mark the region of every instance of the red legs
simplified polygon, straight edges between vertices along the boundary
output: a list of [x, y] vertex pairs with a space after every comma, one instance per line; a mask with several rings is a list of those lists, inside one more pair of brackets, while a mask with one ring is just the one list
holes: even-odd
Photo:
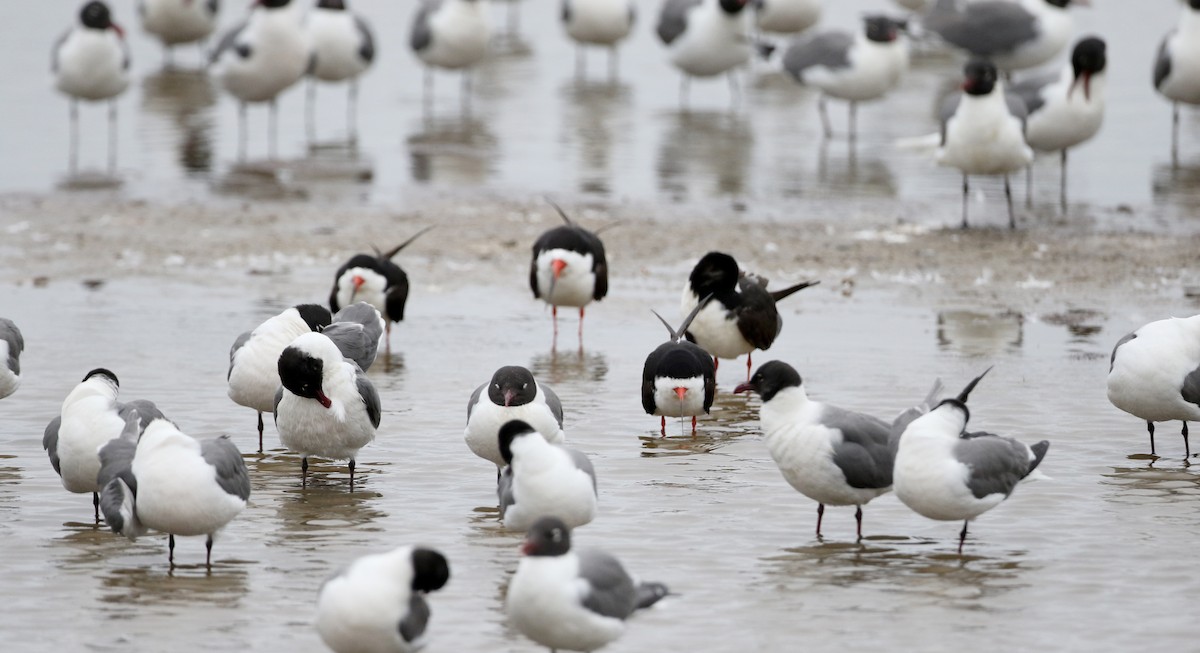
[[585, 311], [584, 307], [580, 307], [579, 312], [579, 318], [578, 337], [581, 346], [582, 344], [584, 315]]
[[821, 529], [824, 511], [825, 507], [823, 503], [818, 503], [817, 513], [818, 517], [817, 521], [816, 532], [816, 537], [821, 540]]
[[694, 438], [696, 434], [697, 422], [697, 418], [696, 416], [692, 416], [691, 424], [692, 428], [692, 433], [691, 433], [693, 437]]
[[719, 368], [719, 359], [715, 356], [713, 357], [714, 367], [714, 374]]
[[666, 436], [665, 428], [666, 422], [665, 415], [661, 417], [661, 423], [660, 432], [662, 437]]
[[752, 360], [752, 353], [748, 354], [747, 365], [746, 363], [747, 375], [746, 379], [748, 383], [751, 378]]
[[863, 514], [862, 511], [861, 506], [856, 506], [856, 511], [855, 515], [857, 526], [857, 540], [861, 541], [863, 537], [862, 532], [862, 518]]

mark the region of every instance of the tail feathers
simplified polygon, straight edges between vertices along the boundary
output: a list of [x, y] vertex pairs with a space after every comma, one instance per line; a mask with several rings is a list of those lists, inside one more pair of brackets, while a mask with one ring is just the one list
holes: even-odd
[[1050, 445], [1048, 441], [1044, 440], [1028, 447], [1035, 456], [1028, 470], [1023, 478], [1027, 477], [1036, 470], [1044, 458]]
[[122, 478], [117, 477], [112, 479], [103, 489], [100, 501], [100, 507], [112, 531], [133, 540], [147, 531], [136, 515], [136, 498], [133, 492]]
[[639, 585], [637, 589], [637, 609], [642, 609], [650, 607], [671, 593], [665, 584], [656, 582], [644, 582]]
[[818, 285], [820, 283], [819, 279], [814, 281], [803, 282], [782, 290], [769, 292], [775, 302], [778, 302], [799, 291], [812, 286]]

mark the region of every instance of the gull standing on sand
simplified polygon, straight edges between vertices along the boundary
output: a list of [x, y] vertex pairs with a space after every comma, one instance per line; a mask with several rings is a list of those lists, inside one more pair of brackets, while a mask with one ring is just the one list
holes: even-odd
[[[748, 382], [737, 387], [735, 393], [754, 391], [761, 396], [760, 422], [770, 454], [789, 484], [805, 496], [818, 502], [816, 536], [820, 538], [825, 506], [855, 506], [857, 539], [862, 540], [862, 506], [892, 489], [895, 452], [891, 438], [894, 426], [870, 415], [847, 410], [809, 399], [799, 374], [791, 365], [778, 361], [770, 361], [759, 368]], [[931, 408], [941, 390], [941, 383], [937, 382], [922, 404], [902, 414], [896, 421], [906, 423]]]
[[586, 77], [586, 46], [593, 45], [609, 48], [609, 72], [610, 82], [617, 79], [618, 62], [617, 45], [629, 35], [636, 20], [636, 9], [633, 0], [562, 0], [562, 23], [569, 37], [576, 42], [576, 76], [581, 79]]
[[174, 568], [175, 537], [206, 535], [206, 567], [211, 570], [211, 553], [215, 535], [245, 508], [251, 489], [247, 469], [239, 451], [227, 435], [200, 441], [181, 432], [173, 423], [162, 417], [152, 418], [138, 439], [137, 434], [139, 415], [135, 409], [126, 418], [126, 426], [120, 437], [106, 444], [98, 453], [103, 465], [98, 477], [103, 486], [101, 504], [108, 524], [114, 532], [133, 540], [150, 529], [169, 534], [169, 565]]
[[565, 224], [544, 232], [533, 244], [530, 271], [530, 286], [535, 298], [541, 299], [552, 307], [555, 341], [557, 337], [557, 310], [559, 306], [578, 307], [580, 319], [578, 333], [581, 347], [585, 307], [594, 300], [599, 302], [606, 296], [608, 289], [608, 271], [604, 244], [596, 234], [574, 223], [558, 206], [554, 205]]
[[827, 97], [831, 97], [849, 102], [849, 134], [852, 141], [856, 136], [856, 112], [858, 103], [879, 99], [896, 87], [909, 66], [909, 44], [903, 35], [904, 23], [884, 16], [869, 15], [863, 18], [864, 27], [853, 35], [842, 31], [823, 32], [810, 38], [794, 42], [784, 53], [783, 68], [799, 83], [817, 88], [822, 92], [818, 104], [825, 138], [832, 137], [832, 132], [826, 106]]
[[748, 0], [664, 0], [656, 32], [668, 49], [670, 62], [682, 72], [680, 103], [685, 109], [688, 105], [688, 91], [691, 77], [710, 77], [728, 73], [733, 103], [738, 103], [739, 94], [735, 69], [747, 63], [751, 55], [751, 42], [746, 30], [746, 19], [743, 12]]
[[515, 420], [525, 423], [537, 431], [549, 442], [557, 444], [565, 440], [563, 429], [563, 407], [558, 397], [549, 386], [537, 382], [530, 370], [519, 366], [504, 366], [495, 371], [490, 381], [476, 388], [469, 401], [467, 423], [464, 435], [468, 447], [478, 456], [494, 463], [499, 471], [506, 463], [501, 453], [499, 435], [504, 425]]
[[95, 520], [99, 522], [101, 486], [97, 483], [101, 462], [98, 452], [103, 445], [121, 435], [127, 424], [128, 414], [136, 409], [144, 423], [164, 416], [151, 401], [137, 400], [127, 403], [118, 402], [119, 383], [115, 373], [103, 368], [90, 370], [82, 381], [65, 398], [59, 416], [51, 420], [44, 432], [43, 446], [55, 471], [59, 474], [64, 488], [73, 493], [92, 493]]
[[345, 0], [318, 0], [316, 7], [306, 17], [305, 30], [316, 61], [309, 71], [306, 119], [309, 143], [315, 142], [315, 122], [316, 82], [347, 82], [348, 88], [347, 121], [347, 139], [352, 145], [357, 142], [357, 113], [358, 79], [373, 63], [375, 56], [375, 42], [370, 26], [363, 17], [350, 11]]
[[821, 0], [752, 0], [755, 16], [755, 26], [761, 32], [779, 34], [798, 34], [810, 28], [819, 21], [822, 11]]
[[1172, 126], [1172, 161], [1178, 164], [1178, 135], [1180, 119], [1179, 102], [1200, 106], [1200, 0], [1187, 0], [1184, 5], [1177, 28], [1168, 34], [1160, 45], [1153, 73], [1153, 81], [1157, 91], [1172, 102], [1173, 117]]
[[226, 32], [211, 58], [210, 65], [215, 67], [214, 73], [224, 88], [239, 101], [239, 160], [245, 160], [248, 134], [246, 120], [247, 103], [268, 102], [270, 110], [269, 141], [269, 157], [276, 157], [277, 133], [277, 101], [279, 94], [298, 82], [312, 67], [313, 63], [308, 41], [296, 16], [289, 8], [292, 0], [257, 0], [247, 21]]
[[714, 299], [703, 308], [685, 331], [687, 339], [697, 344], [713, 357], [714, 368], [719, 366], [719, 358], [735, 359], [743, 355], [748, 355], [746, 379], [750, 378], [753, 350], [768, 350], [782, 330], [782, 320], [775, 303], [801, 290], [816, 285], [820, 281], [807, 281], [776, 291], [767, 291], [768, 281], [760, 276], [741, 270], [733, 256], [719, 252], [709, 252], [695, 265], [683, 290], [680, 311], [685, 314], [692, 311], [703, 297], [710, 296]]
[[[1092, 138], [1099, 130], [1103, 121], [1105, 104], [1106, 43], [1098, 37], [1081, 39], [1074, 47], [1070, 63], [1060, 72], [1019, 82], [1013, 86], [1012, 92], [1022, 99], [1028, 112], [1025, 134], [1027, 142], [1034, 150], [1042, 152], [1060, 152], [1061, 166], [1060, 203], [1064, 214], [1067, 208], [1067, 166], [1068, 150]], [[1032, 166], [1028, 166], [1028, 196], [1032, 202]]]
[[592, 549], [572, 550], [570, 529], [559, 518], [547, 517], [539, 520], [530, 528], [521, 549], [524, 556], [509, 584], [506, 599], [506, 607], [509, 623], [527, 637], [551, 650], [592, 651], [611, 643], [623, 634], [626, 620], [637, 610], [650, 607], [668, 594], [668, 588], [660, 583], [639, 582], [633, 579], [618, 559], [603, 551]]
[[511, 421], [499, 430], [499, 443], [501, 454], [506, 464], [498, 483], [501, 519], [506, 529], [525, 532], [541, 517], [556, 517], [573, 529], [592, 522], [597, 509], [597, 490], [594, 466], [583, 452], [549, 442], [528, 424], [520, 421]]
[[138, 0], [138, 9], [144, 30], [157, 38], [163, 44], [166, 67], [171, 67], [173, 62], [174, 49], [175, 45], [197, 42], [203, 47], [203, 41], [208, 38], [217, 26], [217, 16], [219, 9], [219, 0]]
[[471, 69], [487, 55], [490, 29], [486, 13], [485, 0], [421, 0], [411, 28], [410, 47], [426, 67], [424, 85], [424, 103], [428, 109], [433, 98], [433, 78], [434, 68], [463, 71], [462, 105], [469, 108], [471, 89]]
[[419, 231], [407, 240], [387, 252], [362, 253], [354, 255], [336, 271], [334, 281], [329, 300], [331, 310], [337, 312], [342, 308], [358, 301], [364, 301], [376, 308], [385, 319], [385, 354], [390, 358], [390, 340], [391, 324], [403, 321], [405, 314], [405, 309], [410, 289], [409, 279], [404, 270], [392, 260], [397, 254], [434, 226], [430, 226]]
[[989, 61], [977, 60], [968, 63], [964, 69], [963, 93], [950, 98], [942, 109], [941, 145], [936, 156], [939, 165], [958, 168], [963, 174], [962, 227], [968, 228], [969, 179], [970, 175], [1003, 175], [1010, 230], [1016, 227], [1009, 175], [1032, 164], [1033, 154], [1024, 137], [1026, 112], [1023, 102], [1017, 96], [1006, 96], [995, 66]]
[[448, 561], [438, 550], [425, 547], [401, 546], [389, 552], [364, 556], [355, 560], [324, 582], [318, 596], [315, 625], [324, 643], [336, 653], [416, 653], [427, 643], [426, 631], [432, 614], [425, 595], [445, 586], [450, 576]]
[[1187, 421], [1200, 421], [1200, 315], [1187, 318], [1170, 318], [1149, 323], [1120, 339], [1113, 349], [1107, 381], [1107, 396], [1114, 406], [1145, 421], [1150, 436], [1151, 454], [1156, 456], [1154, 440], [1154, 422], [1181, 420], [1186, 459], [1191, 457]]
[[1010, 496], [1016, 486], [1039, 466], [1049, 447], [1048, 440], [1029, 446], [1011, 438], [984, 432], [965, 432], [970, 413], [966, 405], [967, 397], [981, 379], [980, 374], [955, 398], [943, 400], [936, 408], [912, 421], [900, 435], [895, 456], [894, 478], [896, 494], [903, 503], [921, 515], [936, 520], [964, 522], [959, 538], [958, 552], [961, 556], [970, 521], [1001, 503]]
[[683, 338], [695, 318], [711, 302], [711, 296], [706, 296], [688, 314], [677, 330], [656, 312], [654, 313], [667, 329], [670, 337], [668, 341], [660, 345], [648, 355], [644, 363], [641, 392], [642, 406], [647, 414], [661, 417], [660, 434], [666, 436], [666, 417], [680, 417], [691, 416], [692, 436], [696, 433], [697, 415], [709, 413], [716, 394], [715, 361], [704, 349]]
[[374, 386], [357, 364], [345, 357], [330, 338], [320, 333], [308, 333], [298, 337], [284, 349], [278, 360], [279, 375], [282, 385], [276, 393], [274, 412], [277, 429], [284, 446], [302, 456], [302, 484], [306, 484], [309, 455], [334, 460], [348, 460], [351, 489], [353, 485], [357, 451], [374, 440], [381, 418], [381, 408], [379, 396]]
[[1068, 10], [1071, 5], [1090, 6], [1090, 0], [984, 0], [961, 3], [956, 0], [938, 0], [936, 4], [922, 19], [924, 29], [938, 35], [946, 42], [968, 53], [974, 58], [989, 58], [998, 69], [1007, 73], [1036, 67], [1048, 62], [1065, 49], [1074, 33], [1073, 20]]
[[301, 335], [322, 330], [331, 324], [330, 312], [321, 306], [312, 304], [301, 304], [292, 307], [267, 320], [253, 330], [240, 334], [230, 350], [230, 365], [227, 375], [228, 395], [235, 403], [257, 410], [258, 452], [263, 452], [263, 413], [273, 413], [275, 405], [275, 396], [280, 384], [278, 368], [279, 356], [288, 345]]
[[0, 318], [0, 399], [12, 395], [20, 387], [21, 379], [20, 356], [24, 349], [24, 340], [20, 330], [13, 321], [6, 318]]
[[117, 161], [117, 110], [116, 97], [127, 89], [129, 82], [130, 56], [123, 29], [112, 20], [109, 8], [105, 3], [94, 0], [84, 5], [79, 14], [79, 23], [57, 40], [52, 51], [52, 71], [56, 77], [56, 89], [70, 97], [70, 148], [69, 169], [73, 175], [78, 168], [79, 130], [78, 101], [82, 100], [91, 102], [109, 100], [109, 137], [108, 170], [109, 174], [115, 173]]

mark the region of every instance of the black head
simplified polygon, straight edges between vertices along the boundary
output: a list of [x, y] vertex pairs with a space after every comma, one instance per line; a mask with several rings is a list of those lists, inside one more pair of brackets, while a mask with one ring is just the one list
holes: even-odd
[[416, 547], [412, 553], [413, 577], [411, 587], [413, 591], [430, 592], [442, 588], [449, 579], [450, 573], [447, 559], [439, 552], [428, 548]]
[[883, 15], [869, 15], [864, 17], [865, 34], [868, 40], [875, 42], [884, 43], [895, 41], [902, 30], [906, 28], [906, 23]]
[[1046, 0], [1046, 3], [1052, 6], [1064, 9], [1073, 4], [1081, 6], [1089, 6], [1090, 4], [1089, 0]]
[[104, 368], [97, 368], [88, 372], [83, 379], [84, 382], [93, 377], [101, 377], [110, 381], [114, 386], [119, 387], [119, 382], [117, 376], [109, 370]]
[[991, 94], [995, 87], [998, 79], [998, 73], [994, 64], [989, 61], [976, 59], [968, 62], [964, 68], [964, 81], [961, 87], [966, 94], [976, 96], [985, 96]]
[[803, 384], [801, 377], [793, 367], [780, 361], [771, 361], [762, 365], [755, 373], [749, 382], [737, 386], [735, 394], [752, 390], [759, 393], [764, 403], [770, 401], [782, 390], [792, 387], [799, 387]]
[[522, 553], [529, 556], [559, 556], [570, 552], [570, 530], [563, 521], [555, 517], [543, 517], [533, 524], [527, 533], [526, 538], [522, 546]]
[[730, 255], [719, 252], [710, 252], [700, 259], [689, 276], [689, 282], [694, 292], [700, 297], [732, 292], [736, 289], [740, 272], [736, 260]]
[[735, 15], [741, 12], [747, 4], [747, 0], [719, 0], [720, 7], [726, 14]]
[[1191, 9], [1196, 10], [1200, 10], [1200, 0], [1188, 0], [1188, 4]]
[[112, 22], [110, 10], [106, 4], [98, 0], [94, 0], [84, 5], [80, 14], [80, 21], [86, 27], [92, 29], [104, 30], [112, 28], [120, 33], [122, 31]]
[[282, 385], [289, 391], [298, 396], [317, 400], [328, 409], [331, 403], [323, 391], [322, 383], [323, 379], [323, 361], [298, 347], [292, 345], [285, 348], [278, 361], [278, 371]]
[[257, 4], [269, 9], [275, 9], [287, 7], [290, 3], [290, 0], [257, 0]]
[[501, 427], [498, 433], [500, 451], [502, 458], [506, 464], [512, 464], [512, 454], [511, 445], [516, 438], [524, 435], [537, 432], [530, 425], [525, 422], [518, 420], [514, 420], [508, 422]]
[[322, 306], [314, 304], [302, 304], [293, 306], [312, 331], [319, 332], [330, 325], [332, 321], [332, 317], [330, 311]]
[[1082, 81], [1084, 96], [1086, 100], [1090, 100], [1090, 85], [1092, 76], [1104, 71], [1106, 67], [1106, 44], [1102, 39], [1095, 37], [1088, 37], [1079, 41], [1073, 50], [1071, 60], [1074, 77], [1068, 96], [1074, 91], [1075, 85]]
[[317, 4], [317, 8], [340, 11], [344, 11], [346, 7], [344, 0], [319, 0]]
[[967, 422], [969, 422], [970, 416], [970, 412], [965, 402], [955, 398], [949, 398], [941, 401], [935, 409], [935, 410], [947, 407], [953, 410], [957, 410], [963, 414], [963, 419], [964, 429]]
[[494, 404], [502, 406], [519, 406], [531, 403], [537, 394], [537, 387], [534, 377], [528, 369], [518, 366], [507, 366], [498, 369], [493, 375], [488, 388], [488, 397]]

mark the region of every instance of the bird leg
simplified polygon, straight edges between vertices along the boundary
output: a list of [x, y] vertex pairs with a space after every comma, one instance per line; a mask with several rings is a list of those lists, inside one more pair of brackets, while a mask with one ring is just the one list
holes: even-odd
[[462, 89], [462, 109], [464, 115], [469, 116], [471, 112], [471, 99], [472, 78], [469, 70], [463, 72]]
[[816, 537], [821, 540], [821, 528], [825, 507], [823, 503], [818, 503], [817, 514], [818, 516], [816, 528]]
[[1188, 437], [1188, 431], [1187, 422], [1183, 420], [1182, 425], [1182, 431], [1181, 431], [1185, 444], [1185, 459], [1190, 458], [1190, 449]]
[[116, 100], [114, 99], [109, 101], [109, 147], [108, 170], [110, 175], [115, 174], [117, 162], [117, 107]]
[[269, 106], [269, 157], [273, 162], [276, 158], [277, 146], [277, 100], [271, 99]]
[[1147, 421], [1147, 429], [1150, 437], [1151, 451], [1152, 456], [1156, 455], [1154, 440], [1154, 433], [1155, 429], [1154, 425], [1152, 421]]
[[823, 130], [823, 135], [825, 139], [830, 139], [832, 136], [832, 130], [827, 108], [825, 95], [821, 95], [818, 101], [818, 108]]
[[208, 534], [206, 538], [206, 567], [210, 572], [212, 567], [211, 562], [211, 554], [213, 543], [213, 539], [212, 534]]
[[719, 359], [715, 356], [713, 357], [714, 369], [714, 374], [719, 368]]
[[309, 77], [306, 89], [306, 135], [310, 149], [315, 142], [315, 104], [316, 84], [314, 78]]
[[963, 548], [965, 540], [968, 530], [969, 520], [964, 520], [964, 524], [962, 529], [960, 533], [960, 539], [958, 547], [958, 555], [962, 555]]
[[747, 375], [746, 379], [748, 383], [751, 379], [752, 357], [752, 352], [748, 354], [747, 365], [746, 363]]
[[97, 492], [93, 492], [94, 519], [97, 524], [100, 522], [99, 509], [99, 495]]
[[78, 166], [79, 132], [78, 101], [73, 98], [70, 102], [70, 122], [71, 130], [70, 137], [69, 170], [72, 175], [76, 174]]
[[618, 52], [617, 47], [614, 45], [609, 47], [609, 78], [610, 84], [614, 84], [618, 81], [619, 75], [618, 67], [619, 63]]
[[586, 55], [583, 46], [576, 46], [576, 69], [575, 73], [576, 77], [576, 81], [583, 81], [586, 77]]
[[1009, 220], [1009, 225], [1010, 229], [1015, 229], [1015, 217], [1012, 198], [1012, 194], [1009, 175], [1005, 173], [1004, 178], [1004, 187], [1007, 205]]
[[175, 539], [173, 534], [169, 534], [169, 564], [172, 569], [175, 567], [173, 556], [175, 545]]
[[680, 110], [686, 113], [688, 111], [689, 105], [688, 99], [690, 78], [686, 73], [681, 77], [680, 98]]
[[735, 70], [731, 70], [728, 74], [731, 92], [731, 108], [736, 111], [740, 105], [741, 94]]
[[1061, 152], [1061, 169], [1060, 198], [1061, 208], [1064, 215], [1067, 213], [1067, 169], [1068, 151], [1064, 148]]
[[426, 118], [428, 118], [432, 108], [433, 88], [434, 82], [433, 71], [428, 65], [425, 69], [425, 74], [423, 84], [423, 108]]
[[695, 437], [697, 428], [697, 417], [692, 415], [691, 425], [692, 429], [691, 433], [693, 437]]
[[347, 137], [352, 149], [357, 147], [357, 115], [358, 93], [358, 82], [357, 78], [353, 78], [349, 83], [348, 96], [347, 119]]
[[354, 474], [356, 466], [356, 462], [354, 459], [350, 459], [348, 466], [349, 467], [350, 483], [350, 490], [353, 491]]
[[579, 318], [578, 337], [580, 345], [582, 346], [583, 328], [583, 323], [585, 310], [582, 306], [579, 310]]
[[258, 431], [259, 443], [258, 452], [261, 454], [263, 451], [263, 438], [264, 424], [261, 410], [257, 414], [257, 427]]
[[552, 313], [553, 331], [553, 335], [556, 342], [558, 333], [557, 318], [557, 305], [552, 305]]
[[662, 437], [666, 437], [665, 426], [665, 415], [661, 417], [661, 421], [660, 432]]
[[862, 530], [862, 518], [863, 514], [861, 506], [856, 506], [856, 510], [855, 515], [857, 526], [857, 540], [860, 541], [863, 539]]
[[385, 358], [386, 366], [390, 372], [391, 357], [390, 342], [391, 321], [389, 318], [385, 324]]
[[247, 155], [247, 143], [248, 139], [247, 124], [247, 106], [245, 102], [239, 102], [239, 141], [238, 158], [239, 162], [244, 162]]
[[849, 139], [852, 144], [856, 141], [856, 115], [857, 103], [852, 100], [849, 104]]
[[1178, 135], [1180, 119], [1179, 103], [1175, 102], [1173, 105], [1172, 142], [1172, 163], [1173, 167], [1178, 167]]
[[1027, 187], [1026, 204], [1027, 209], [1032, 209], [1033, 205], [1032, 194], [1032, 185], [1033, 181], [1032, 162], [1026, 168]]
[[303, 456], [302, 459], [302, 487], [306, 487], [307, 475], [308, 468], [309, 466], [307, 456]]
[[969, 177], [964, 173], [963, 178], [962, 217], [961, 228], [965, 229], [968, 228], [968, 206], [969, 184]]

